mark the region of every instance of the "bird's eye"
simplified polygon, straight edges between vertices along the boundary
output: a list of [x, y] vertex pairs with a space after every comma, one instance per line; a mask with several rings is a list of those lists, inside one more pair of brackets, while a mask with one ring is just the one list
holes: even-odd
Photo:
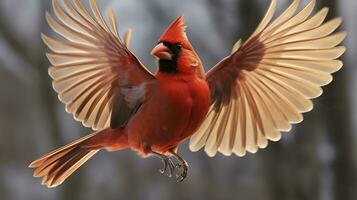
[[166, 42], [163, 42], [162, 44], [167, 47], [170, 46], [170, 43]]
[[181, 49], [182, 47], [182, 45], [180, 44], [175, 44], [175, 46], [177, 49]]

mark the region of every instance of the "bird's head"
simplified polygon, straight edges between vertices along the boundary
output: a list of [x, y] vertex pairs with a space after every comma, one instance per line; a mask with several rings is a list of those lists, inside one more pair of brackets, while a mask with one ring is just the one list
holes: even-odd
[[184, 23], [184, 19], [182, 16], [174, 20], [162, 35], [159, 40], [157, 46], [152, 50], [151, 54], [159, 59], [159, 71], [165, 73], [187, 73], [192, 74], [196, 72], [196, 69], [201, 63], [197, 55], [194, 51], [187, 37], [186, 32], [186, 27]]

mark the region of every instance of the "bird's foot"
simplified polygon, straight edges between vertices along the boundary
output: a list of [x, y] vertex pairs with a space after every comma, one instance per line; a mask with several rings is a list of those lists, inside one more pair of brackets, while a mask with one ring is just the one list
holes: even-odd
[[161, 158], [161, 159], [163, 163], [163, 168], [158, 171], [162, 174], [166, 174], [167, 177], [172, 177], [173, 174], [175, 170], [175, 165], [169, 157], [163, 154], [158, 153], [153, 151], [150, 152], [157, 157]]
[[188, 171], [188, 163], [172, 149], [172, 150], [168, 151], [177, 159], [178, 163], [178, 164], [175, 165], [175, 173], [177, 182], [182, 182], [187, 177]]
[[170, 150], [169, 153], [176, 159], [178, 163], [176, 164], [174, 164], [172, 160], [167, 156], [163, 154], [158, 153], [153, 151], [151, 151], [152, 154], [162, 159], [163, 164], [163, 168], [158, 171], [162, 174], [166, 174], [167, 177], [171, 177], [174, 175], [175, 175], [177, 182], [182, 182], [187, 177], [188, 171], [188, 163], [180, 156], [173, 150]]

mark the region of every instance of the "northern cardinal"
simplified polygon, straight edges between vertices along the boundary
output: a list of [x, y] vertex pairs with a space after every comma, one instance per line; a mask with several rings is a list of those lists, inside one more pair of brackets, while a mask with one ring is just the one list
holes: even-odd
[[333, 33], [341, 24], [341, 17], [324, 23], [328, 10], [324, 8], [310, 17], [316, 2], [312, 0], [302, 10], [297, 12], [301, 0], [295, 0], [280, 16], [272, 20], [277, 1], [272, 0], [269, 9], [254, 33], [243, 43], [239, 40], [232, 49], [232, 53], [206, 73], [201, 62], [186, 35], [183, 16], [174, 20], [160, 38], [152, 53], [158, 60], [158, 70], [155, 75], [150, 73], [133, 54], [129, 49], [131, 32], [127, 32], [123, 42], [119, 37], [113, 12], [109, 11], [109, 24], [105, 22], [94, 0], [89, 0], [92, 13], [91, 15], [79, 0], [72, 2], [64, 0], [65, 9], [61, 8], [56, 0], [52, 0], [52, 4], [57, 20], [47, 13], [46, 18], [52, 29], [65, 39], [58, 40], [42, 34], [43, 40], [52, 52], [46, 55], [53, 66], [49, 68], [49, 74], [53, 79], [53, 87], [59, 98], [66, 106], [66, 111], [73, 114], [74, 118], [96, 132], [49, 153], [31, 163], [30, 167], [35, 168], [34, 177], [43, 177], [42, 184], [52, 187], [58, 186], [87, 160], [100, 150], [115, 151], [129, 148], [137, 152], [143, 157], [158, 156], [164, 161], [164, 167], [161, 172], [170, 176], [174, 173], [181, 182], [187, 175], [188, 163], [177, 154], [178, 145], [191, 135], [190, 148], [194, 152], [204, 147], [207, 154], [212, 157], [218, 152], [227, 155], [235, 154], [239, 156], [245, 155], [246, 151], [254, 153], [260, 148], [266, 148], [268, 140], [277, 141], [281, 138], [281, 131], [289, 131], [292, 124], [302, 122], [302, 113], [312, 110], [313, 105], [310, 99], [320, 96], [322, 92], [321, 86], [328, 84], [332, 81], [331, 73], [338, 71], [342, 66], [342, 62], [337, 60], [345, 51], [344, 46], [338, 46], [346, 36], [345, 32]]

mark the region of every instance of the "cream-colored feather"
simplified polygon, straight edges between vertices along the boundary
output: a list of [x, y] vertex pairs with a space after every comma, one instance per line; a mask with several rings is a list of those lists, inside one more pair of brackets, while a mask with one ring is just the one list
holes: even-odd
[[344, 46], [338, 46], [346, 36], [346, 32], [332, 33], [341, 25], [341, 18], [335, 18], [323, 24], [329, 9], [324, 8], [316, 14], [309, 18], [317, 1], [312, 0], [300, 11], [296, 13], [301, 0], [295, 0], [280, 16], [272, 21], [276, 6], [276, 0], [272, 0], [269, 9], [253, 34], [241, 45], [239, 41], [234, 45], [231, 56], [224, 59], [228, 62], [221, 62], [207, 73], [207, 80], [213, 94], [212, 106], [207, 118], [197, 132], [191, 137], [190, 146], [191, 151], [197, 151], [203, 147], [209, 156], [213, 156], [220, 152], [225, 155], [235, 154], [242, 157], [247, 152], [254, 153], [260, 148], [265, 148], [268, 144], [268, 140], [276, 141], [280, 140], [282, 131], [286, 132], [291, 129], [291, 125], [303, 121], [302, 113], [310, 111], [313, 106], [310, 99], [318, 97], [322, 94], [321, 86], [329, 84], [332, 80], [331, 74], [339, 70], [342, 66], [342, 62], [337, 60], [345, 51]]
[[117, 37], [119, 38], [119, 35], [117, 29], [117, 24], [115, 16], [112, 8], [109, 8], [108, 12], [108, 16], [110, 21], [111, 28], [110, 29], [113, 34]]
[[241, 39], [237, 41], [234, 45], [231, 52], [232, 54], [238, 51], [242, 44], [242, 40]]
[[125, 33], [124, 38], [124, 43], [128, 49], [130, 48], [130, 44], [132, 36], [132, 29], [129, 28]]

